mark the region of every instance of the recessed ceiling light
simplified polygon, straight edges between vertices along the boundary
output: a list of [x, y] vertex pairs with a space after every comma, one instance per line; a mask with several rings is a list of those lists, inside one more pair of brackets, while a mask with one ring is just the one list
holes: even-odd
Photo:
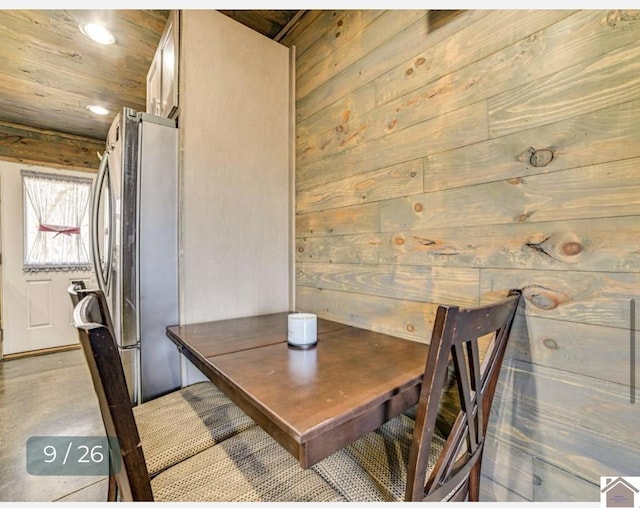
[[98, 43], [106, 45], [113, 44], [115, 40], [114, 36], [105, 28], [102, 25], [94, 23], [85, 23], [80, 25], [80, 29], [82, 33], [91, 39]]
[[91, 112], [98, 115], [108, 115], [110, 111], [101, 106], [95, 105], [90, 105], [86, 108]]

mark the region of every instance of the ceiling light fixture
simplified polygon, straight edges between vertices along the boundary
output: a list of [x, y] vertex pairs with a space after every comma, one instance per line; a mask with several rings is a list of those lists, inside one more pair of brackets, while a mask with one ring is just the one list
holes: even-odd
[[101, 106], [95, 105], [90, 105], [85, 109], [87, 109], [91, 112], [97, 115], [101, 115], [102, 116], [107, 115], [111, 112], [105, 108]]
[[106, 45], [113, 44], [115, 40], [114, 36], [105, 28], [102, 25], [94, 23], [84, 23], [79, 26], [82, 33], [91, 39], [100, 44]]

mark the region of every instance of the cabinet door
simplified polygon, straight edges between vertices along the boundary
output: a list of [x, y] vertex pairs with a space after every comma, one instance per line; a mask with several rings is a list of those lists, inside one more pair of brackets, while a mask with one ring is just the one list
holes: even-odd
[[178, 109], [178, 76], [179, 54], [179, 11], [172, 11], [166, 25], [147, 75], [147, 112], [164, 117], [175, 117]]
[[147, 76], [146, 99], [146, 112], [156, 115], [161, 115], [161, 53], [160, 48], [158, 48], [150, 66]]
[[178, 57], [177, 46], [177, 25], [175, 17], [171, 15], [166, 31], [160, 46], [161, 52], [161, 116], [173, 116], [174, 108], [178, 107], [177, 86]]

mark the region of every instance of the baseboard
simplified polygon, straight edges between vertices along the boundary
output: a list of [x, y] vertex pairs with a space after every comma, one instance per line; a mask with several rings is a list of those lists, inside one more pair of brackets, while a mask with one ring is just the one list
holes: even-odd
[[80, 344], [71, 344], [69, 345], [61, 346], [50, 348], [40, 349], [36, 350], [10, 354], [6, 354], [2, 356], [2, 361], [14, 360], [27, 357], [43, 355], [58, 352], [60, 352], [78, 349], [80, 348]]

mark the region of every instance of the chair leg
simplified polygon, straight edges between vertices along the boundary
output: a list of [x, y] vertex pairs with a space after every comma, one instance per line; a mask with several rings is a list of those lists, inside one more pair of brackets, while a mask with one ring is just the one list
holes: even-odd
[[470, 472], [469, 478], [468, 499], [471, 502], [479, 502], [479, 494], [480, 478], [482, 458], [482, 452], [480, 456], [473, 467]]
[[107, 494], [107, 502], [113, 502], [117, 501], [117, 484], [116, 480], [115, 473], [111, 459], [109, 462], [108, 491]]

